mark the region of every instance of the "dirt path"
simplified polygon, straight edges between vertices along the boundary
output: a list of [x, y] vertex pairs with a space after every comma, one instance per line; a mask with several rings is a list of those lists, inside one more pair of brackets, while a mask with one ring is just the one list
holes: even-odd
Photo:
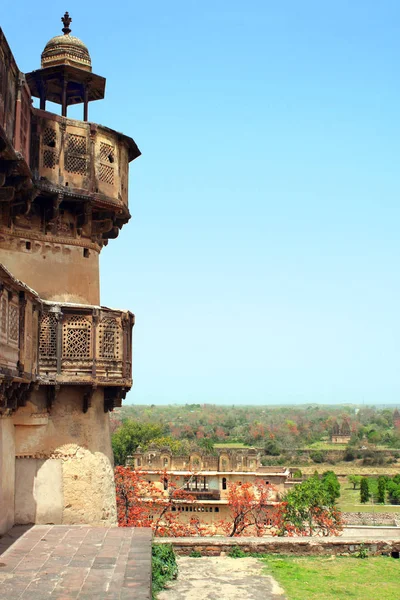
[[194, 558], [178, 557], [179, 572], [178, 579], [174, 582], [170, 583], [168, 588], [158, 595], [158, 600], [285, 600], [284, 592], [272, 577], [262, 574], [263, 566], [261, 562], [255, 558], [249, 558], [235, 559], [224, 556], [220, 557], [210, 557]]

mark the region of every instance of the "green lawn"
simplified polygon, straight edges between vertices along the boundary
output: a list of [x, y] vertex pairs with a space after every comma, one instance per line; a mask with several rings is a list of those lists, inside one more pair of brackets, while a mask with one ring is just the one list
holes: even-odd
[[234, 442], [230, 443], [216, 443], [214, 444], [214, 448], [246, 448], [250, 447], [243, 443], [237, 443]]
[[308, 449], [315, 450], [345, 450], [347, 446], [347, 444], [334, 443], [326, 441], [319, 441], [311, 444], [307, 447]]
[[361, 504], [360, 499], [360, 489], [353, 490], [353, 485], [348, 482], [347, 479], [340, 478], [341, 490], [340, 488], [341, 495], [338, 502], [338, 506], [341, 511], [348, 512], [395, 512], [400, 513], [400, 505], [395, 505], [385, 504], [387, 505], [373, 504], [370, 502], [365, 504]]
[[399, 600], [400, 596], [399, 582], [400, 570], [400, 560], [389, 557], [374, 557], [363, 559], [348, 557], [307, 557], [277, 556], [270, 555], [261, 559], [266, 564], [266, 573], [274, 576], [286, 593], [287, 600]]

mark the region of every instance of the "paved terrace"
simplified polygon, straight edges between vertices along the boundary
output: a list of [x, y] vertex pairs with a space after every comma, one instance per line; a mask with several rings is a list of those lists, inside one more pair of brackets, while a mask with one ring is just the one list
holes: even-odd
[[42, 600], [48, 598], [56, 600], [151, 600], [151, 551], [152, 535], [150, 529], [108, 527], [37, 525], [32, 527], [26, 526], [16, 526], [7, 534], [0, 538], [0, 597], [9, 600]]

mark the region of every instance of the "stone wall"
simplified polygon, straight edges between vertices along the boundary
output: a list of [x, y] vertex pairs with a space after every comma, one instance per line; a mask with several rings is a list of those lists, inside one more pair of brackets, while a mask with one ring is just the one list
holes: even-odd
[[400, 506], [399, 508], [399, 512], [390, 512], [384, 513], [378, 512], [375, 513], [371, 512], [342, 512], [342, 517], [345, 524], [350, 525], [365, 525], [369, 526], [380, 525], [397, 525], [397, 523], [400, 523]]
[[108, 413], [104, 412], [103, 389], [98, 389], [93, 396], [90, 407], [86, 413], [82, 411], [84, 387], [65, 386], [60, 389], [49, 416], [42, 417], [46, 399], [42, 388], [33, 394], [32, 400], [15, 414], [16, 446], [12, 457], [17, 456], [17, 474], [15, 491], [18, 524], [39, 523], [108, 525], [116, 523], [116, 504], [112, 454]]
[[11, 528], [14, 523], [14, 493], [15, 471], [14, 462], [15, 464], [15, 448], [14, 425], [11, 417], [0, 417], [0, 535], [4, 533]]
[[178, 555], [190, 555], [194, 550], [205, 556], [218, 556], [223, 553], [227, 553], [235, 546], [239, 546], [242, 551], [251, 553], [268, 554], [323, 555], [347, 555], [356, 554], [362, 547], [368, 550], [369, 555], [389, 555], [393, 552], [400, 552], [400, 538], [394, 539], [369, 539], [367, 538], [347, 540], [340, 537], [334, 538], [249, 538], [222, 538], [165, 538], [155, 539], [153, 543], [162, 544], [171, 543]]

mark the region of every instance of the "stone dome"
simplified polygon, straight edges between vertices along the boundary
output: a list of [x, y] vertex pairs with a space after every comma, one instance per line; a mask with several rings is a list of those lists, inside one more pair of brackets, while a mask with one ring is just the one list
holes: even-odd
[[47, 43], [41, 56], [41, 66], [43, 68], [61, 65], [71, 65], [88, 71], [92, 71], [90, 54], [85, 44], [78, 38], [67, 33], [54, 37]]

